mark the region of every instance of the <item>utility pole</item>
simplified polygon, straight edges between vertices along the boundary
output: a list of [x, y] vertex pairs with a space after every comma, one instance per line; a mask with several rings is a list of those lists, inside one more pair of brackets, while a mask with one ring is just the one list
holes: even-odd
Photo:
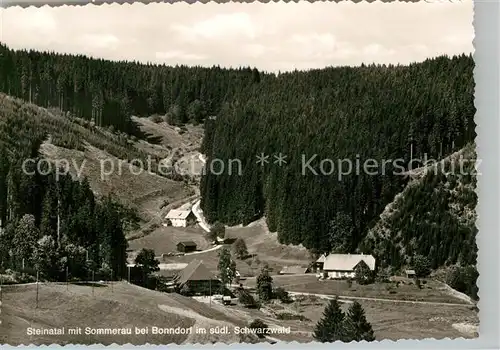
[[211, 280], [212, 282], [212, 277], [210, 277], [209, 284], [209, 304], [211, 308], [212, 300], [212, 290], [211, 286], [212, 284]]
[[113, 294], [113, 269], [111, 269], [111, 290]]
[[39, 273], [37, 270], [36, 285], [36, 308], [38, 308], [39, 292]]
[[130, 280], [130, 265], [126, 267], [128, 267], [128, 279], [129, 285], [131, 283]]
[[67, 290], [69, 290], [69, 279], [68, 281], [69, 274], [69, 270], [67, 265], [66, 268], [66, 282]]
[[56, 174], [56, 181], [57, 201], [57, 247], [60, 248], [60, 197], [61, 193], [59, 183], [59, 174]]
[[3, 297], [2, 286], [3, 288], [3, 278], [1, 274], [0, 276], [0, 324], [2, 323], [1, 316], [1, 312]]
[[94, 271], [92, 271], [92, 296], [94, 296]]
[[60, 247], [60, 212], [59, 214], [60, 202], [59, 195], [58, 195], [57, 212], [57, 246]]

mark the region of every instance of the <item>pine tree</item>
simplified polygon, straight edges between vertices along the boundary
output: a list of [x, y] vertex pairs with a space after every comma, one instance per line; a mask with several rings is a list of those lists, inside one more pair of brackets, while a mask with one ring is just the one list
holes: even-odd
[[323, 313], [323, 317], [316, 325], [313, 335], [314, 339], [320, 342], [328, 342], [341, 341], [346, 342], [350, 341], [345, 326], [345, 315], [341, 309], [337, 299], [332, 299], [326, 307]]
[[238, 238], [233, 244], [233, 246], [234, 252], [238, 259], [244, 259], [249, 255], [248, 250], [245, 242], [242, 238]]
[[138, 254], [135, 259], [135, 264], [141, 268], [144, 271], [145, 275], [149, 275], [152, 272], [159, 271], [159, 264], [160, 262], [155, 258], [155, 254], [154, 250], [150, 249], [147, 249], [143, 248]]
[[16, 260], [19, 267], [24, 263], [25, 266], [30, 266], [33, 262], [33, 254], [38, 242], [39, 236], [39, 231], [35, 224], [35, 217], [29, 214], [25, 214], [21, 219], [15, 230], [13, 239], [14, 257]]
[[347, 332], [350, 339], [354, 341], [362, 341], [364, 340], [369, 342], [375, 340], [374, 332], [370, 323], [366, 320], [365, 313], [361, 305], [356, 301], [354, 301], [349, 308], [346, 316], [345, 323]]
[[226, 247], [223, 247], [219, 254], [218, 271], [219, 269], [219, 277], [221, 280], [224, 287], [231, 283], [234, 278], [236, 274], [236, 267], [235, 262], [231, 259], [231, 255], [229, 251]]
[[58, 253], [56, 247], [56, 243], [52, 236], [46, 236], [42, 237], [38, 242], [34, 250], [33, 254], [34, 266], [41, 274], [47, 278], [52, 278], [57, 277], [59, 272], [57, 264], [58, 260]]
[[361, 285], [369, 284], [373, 282], [373, 274], [372, 272], [366, 263], [362, 260], [354, 267], [356, 282]]
[[273, 280], [271, 276], [270, 275], [267, 266], [263, 267], [258, 277], [257, 278], [257, 293], [259, 297], [260, 300], [267, 301], [271, 299], [272, 299], [273, 295], [273, 284], [272, 286]]

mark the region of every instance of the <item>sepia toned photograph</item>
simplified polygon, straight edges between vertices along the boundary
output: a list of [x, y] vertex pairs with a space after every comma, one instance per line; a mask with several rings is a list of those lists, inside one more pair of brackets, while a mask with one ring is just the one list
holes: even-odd
[[1, 9], [0, 62], [0, 344], [14, 345], [170, 344], [354, 342], [411, 339], [470, 339], [479, 337], [476, 186], [482, 168], [476, 149], [473, 1], [445, 2], [355, 2], [114, 4], [50, 7], [5, 7]]

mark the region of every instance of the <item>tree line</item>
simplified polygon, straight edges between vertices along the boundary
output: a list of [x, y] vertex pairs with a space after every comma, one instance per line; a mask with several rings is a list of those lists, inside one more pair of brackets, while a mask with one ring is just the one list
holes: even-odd
[[72, 116], [86, 119], [100, 126], [112, 126], [116, 129], [138, 136], [143, 136], [131, 119], [132, 115], [143, 117], [156, 114], [168, 115], [168, 119], [173, 125], [189, 122], [201, 123], [206, 116], [217, 114], [222, 103], [238, 91], [247, 89], [261, 80], [261, 73], [256, 68], [222, 69], [217, 66], [210, 68], [179, 66], [172, 67], [134, 62], [113, 62], [100, 59], [94, 59], [81, 55], [70, 55], [30, 50], [13, 50], [0, 43], [0, 91], [43, 107], [56, 107], [61, 110], [71, 112]]
[[[47, 121], [37, 117], [34, 107], [28, 108], [22, 104], [8, 103], [5, 97], [1, 101], [2, 117], [0, 121], [0, 268], [41, 272], [42, 277], [51, 280], [65, 280], [67, 269], [73, 278], [88, 279], [90, 271], [101, 272], [109, 278], [112, 271], [114, 278], [125, 277], [126, 252], [127, 244], [123, 231], [129, 223], [136, 223], [138, 219], [134, 212], [120, 204], [111, 197], [96, 198], [87, 179], [75, 179], [69, 174], [57, 174], [55, 168], [49, 169], [49, 162], [41, 162], [40, 146], [47, 137]], [[32, 160], [28, 163], [23, 162], [28, 159]]]

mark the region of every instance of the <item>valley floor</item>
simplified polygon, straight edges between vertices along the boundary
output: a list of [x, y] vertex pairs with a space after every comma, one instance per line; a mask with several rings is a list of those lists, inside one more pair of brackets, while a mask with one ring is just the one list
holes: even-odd
[[[123, 282], [118, 282], [111, 284], [84, 285], [49, 283], [41, 283], [39, 287], [38, 308], [36, 308], [36, 284], [4, 286], [0, 330], [0, 343], [17, 344], [27, 343], [42, 344], [58, 343], [62, 345], [72, 343], [88, 344], [99, 343], [166, 344], [173, 342], [178, 344], [195, 343], [258, 341], [255, 337], [235, 335], [235, 327], [244, 327], [256, 319], [261, 319], [273, 329], [285, 328], [290, 331], [280, 334], [273, 334], [267, 340], [311, 342], [314, 328], [328, 302], [327, 298], [296, 293], [293, 303], [285, 304], [275, 301], [265, 305], [260, 309], [248, 309], [238, 304], [235, 299], [229, 307], [207, 297], [196, 297], [190, 298], [148, 290]], [[454, 305], [427, 303], [412, 304], [394, 300], [368, 300], [362, 297], [359, 301], [364, 308], [368, 321], [372, 324], [377, 340], [388, 339], [463, 338], [472, 338], [477, 330], [478, 318], [471, 305], [456, 301]], [[153, 327], [164, 328], [203, 328], [208, 330], [227, 327], [229, 334], [198, 334], [158, 335], [152, 334]], [[97, 330], [107, 328], [131, 328], [131, 335], [85, 335], [85, 328]], [[57, 336], [43, 336], [29, 335], [28, 329], [62, 328], [66, 328], [66, 334]], [[272, 276], [278, 285], [286, 285], [286, 276]], [[68, 329], [77, 327], [83, 328], [80, 335], [68, 335]], [[347, 309], [352, 300], [347, 297], [341, 299], [342, 309]], [[148, 328], [148, 334], [135, 334], [137, 328]], [[333, 286], [336, 281], [325, 281], [325, 288]], [[354, 284], [353, 289], [363, 290]], [[291, 315], [293, 319], [281, 319]], [[309, 288], [311, 292], [319, 288]]]

